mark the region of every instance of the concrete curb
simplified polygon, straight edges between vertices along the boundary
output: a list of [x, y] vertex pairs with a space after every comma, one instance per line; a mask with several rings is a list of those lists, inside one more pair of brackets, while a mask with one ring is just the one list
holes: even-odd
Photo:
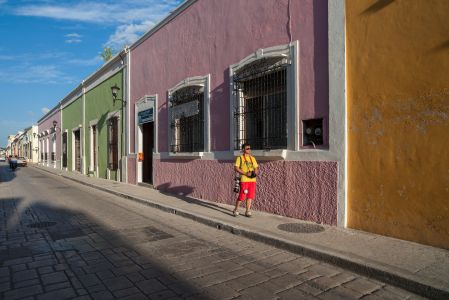
[[364, 259], [320, 247], [310, 244], [301, 244], [297, 243], [267, 234], [246, 229], [236, 225], [218, 221], [204, 216], [197, 215], [187, 211], [158, 203], [120, 192], [114, 191], [110, 189], [90, 183], [85, 182], [66, 175], [52, 172], [37, 166], [36, 168], [54, 175], [57, 175], [83, 185], [93, 188], [127, 199], [155, 208], [168, 213], [172, 213], [221, 230], [225, 230], [231, 233], [235, 234], [285, 250], [332, 264], [362, 275], [370, 277], [399, 287], [431, 299], [449, 299], [449, 289], [442, 285], [438, 285], [423, 278], [402, 270], [394, 270], [392, 266], [384, 265]]

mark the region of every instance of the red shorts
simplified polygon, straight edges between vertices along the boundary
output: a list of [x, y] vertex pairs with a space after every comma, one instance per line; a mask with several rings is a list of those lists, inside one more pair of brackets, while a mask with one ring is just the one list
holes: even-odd
[[[256, 187], [256, 182], [240, 182], [240, 191], [238, 200], [240, 201], [244, 201], [246, 199], [255, 199]], [[246, 190], [246, 194], [245, 192]]]

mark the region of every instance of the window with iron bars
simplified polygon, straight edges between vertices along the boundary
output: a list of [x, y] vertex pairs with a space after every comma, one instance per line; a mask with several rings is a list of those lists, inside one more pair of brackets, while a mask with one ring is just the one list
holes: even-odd
[[245, 143], [249, 143], [253, 149], [261, 150], [280, 149], [287, 149], [287, 66], [281, 59], [271, 58], [264, 58], [256, 61], [248, 65], [234, 75], [233, 79], [234, 93], [236, 97], [236, 103], [234, 113], [235, 134], [234, 149], [238, 150]]
[[171, 107], [171, 119], [170, 123], [171, 131], [171, 137], [170, 152], [200, 152], [204, 151], [204, 113], [203, 109], [204, 103], [204, 88], [199, 86], [189, 86], [174, 92], [170, 97]]

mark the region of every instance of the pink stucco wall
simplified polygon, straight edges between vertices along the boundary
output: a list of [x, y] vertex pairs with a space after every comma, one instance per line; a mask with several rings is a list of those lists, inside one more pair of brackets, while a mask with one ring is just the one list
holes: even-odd
[[[328, 65], [327, 34], [327, 0], [292, 0], [289, 8], [289, 0], [233, 0], [231, 5], [230, 1], [216, 0], [199, 0], [135, 48], [131, 48], [131, 74], [130, 87], [132, 104], [145, 95], [158, 94], [159, 138], [159, 152], [168, 151], [167, 91], [185, 78], [195, 76], [211, 75], [211, 143], [212, 151], [230, 150], [229, 139], [230, 120], [229, 115], [229, 66], [238, 62], [258, 49], [289, 43], [290, 39], [299, 41], [300, 97], [300, 120], [323, 117], [326, 124], [328, 120]], [[134, 105], [130, 105], [131, 113], [131, 132], [134, 132]], [[131, 152], [134, 152], [134, 135], [131, 135]], [[288, 28], [290, 14], [291, 29]], [[327, 129], [325, 134], [327, 145]]]
[[[44, 121], [38, 123], [38, 132], [39, 134], [45, 131], [50, 129], [50, 133], [53, 126], [53, 121], [57, 121], [56, 136], [56, 152], [55, 150], [56, 159], [59, 164], [58, 166], [60, 166], [61, 154], [61, 130], [60, 132], [61, 121], [60, 110], [56, 109], [53, 113], [48, 116]], [[49, 155], [48, 160], [52, 159], [51, 158], [52, 147], [51, 146], [51, 134], [44, 138], [50, 137]], [[39, 148], [40, 146], [40, 140], [42, 139], [39, 139]], [[38, 154], [39, 154], [39, 159], [40, 157], [40, 150]]]
[[[130, 86], [131, 132], [135, 132], [134, 103], [145, 95], [158, 95], [158, 152], [168, 152], [168, 132], [167, 91], [186, 78], [210, 74], [211, 84], [211, 96], [210, 113], [211, 151], [230, 151], [230, 125], [229, 66], [240, 61], [258, 49], [287, 44], [291, 41], [299, 41], [299, 101], [299, 119], [324, 118], [325, 148], [328, 144], [328, 117], [329, 113], [328, 84], [328, 13], [326, 0], [235, 0], [231, 1], [215, 0], [199, 0], [137, 46], [131, 49]], [[254, 208], [260, 210], [322, 223], [336, 225], [337, 213], [337, 162], [272, 161], [261, 163], [262, 174], [259, 179], [257, 200]], [[175, 193], [181, 192], [195, 197], [230, 204], [235, 198], [232, 189], [233, 167], [231, 161], [209, 160], [154, 160], [154, 184], [158, 189]], [[130, 168], [128, 182], [135, 180], [135, 169]], [[131, 133], [131, 152], [135, 152], [135, 139]]]
[[[269, 162], [259, 162], [261, 174], [258, 178], [256, 200], [253, 207], [257, 210], [337, 226], [337, 162], [273, 161]], [[184, 161], [174, 160], [155, 160], [155, 188], [162, 191], [190, 196], [197, 198], [212, 200], [217, 202], [231, 204], [235, 203], [236, 195], [233, 191], [233, 162], [212, 160], [205, 161], [197, 160]]]

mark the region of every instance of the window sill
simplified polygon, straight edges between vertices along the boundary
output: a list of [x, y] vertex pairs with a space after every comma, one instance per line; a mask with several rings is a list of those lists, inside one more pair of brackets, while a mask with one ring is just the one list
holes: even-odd
[[[274, 150], [252, 150], [250, 154], [260, 160], [285, 160], [287, 156], [287, 151], [289, 150], [283, 149], [278, 149]], [[238, 156], [242, 155], [242, 151], [234, 151], [234, 156]]]
[[200, 159], [205, 156], [205, 152], [169, 152], [169, 156], [170, 158], [179, 159]]

